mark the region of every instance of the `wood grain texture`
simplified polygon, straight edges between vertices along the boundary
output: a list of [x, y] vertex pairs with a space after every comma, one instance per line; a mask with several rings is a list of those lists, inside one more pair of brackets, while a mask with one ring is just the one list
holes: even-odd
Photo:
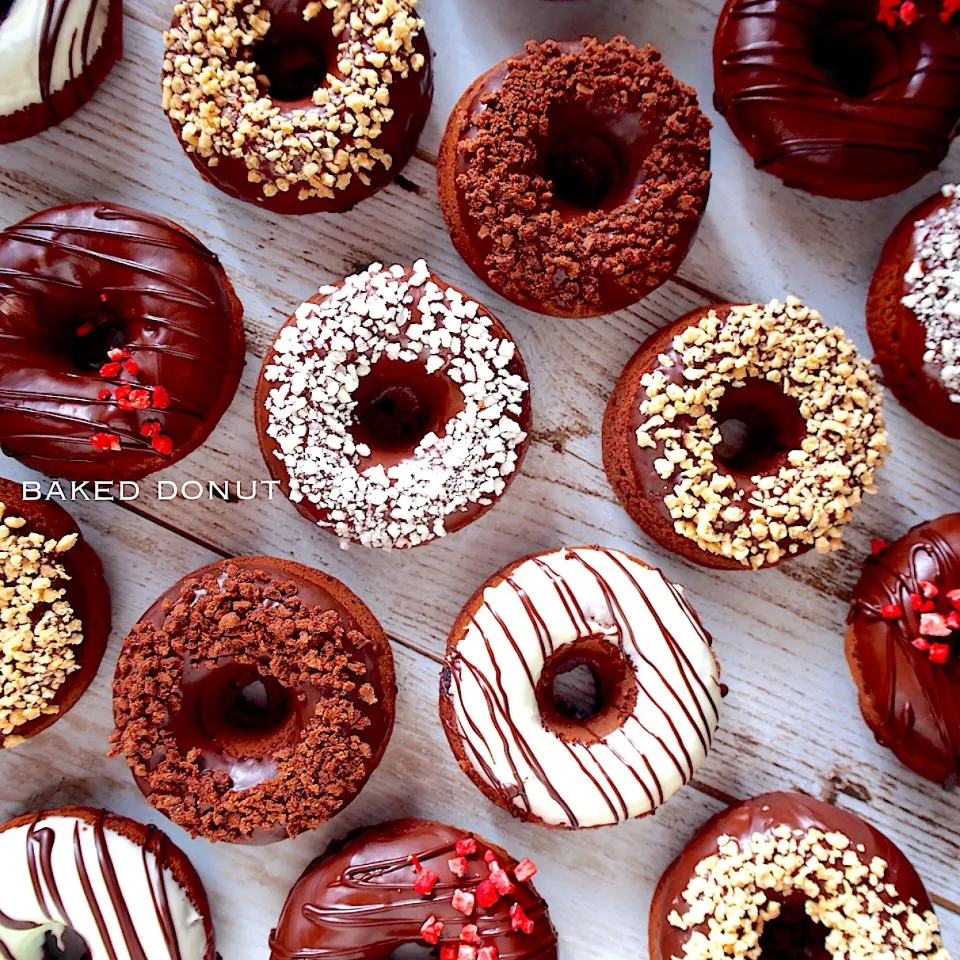
[[[241, 389], [217, 430], [195, 455], [145, 483], [135, 504], [69, 504], [105, 560], [114, 593], [115, 634], [101, 674], [83, 703], [44, 737], [0, 759], [0, 815], [63, 801], [98, 802], [143, 819], [151, 817], [121, 762], [103, 759], [110, 720], [108, 689], [120, 639], [150, 602], [180, 576], [216, 556], [274, 553], [318, 566], [343, 579], [369, 603], [395, 641], [401, 694], [396, 736], [378, 773], [349, 811], [320, 833], [264, 851], [186, 843], [213, 897], [222, 955], [229, 959], [266, 956], [266, 934], [292, 880], [327, 840], [359, 824], [402, 812], [434, 816], [476, 830], [541, 863], [542, 887], [559, 921], [565, 957], [602, 960], [645, 955], [645, 909], [659, 873], [696, 827], [728, 798], [791, 787], [835, 800], [889, 832], [913, 859], [940, 904], [949, 947], [960, 948], [960, 797], [918, 779], [875, 744], [860, 717], [841, 649], [846, 602], [872, 535], [894, 538], [918, 520], [959, 509], [960, 447], [921, 425], [889, 399], [887, 411], [895, 452], [880, 477], [880, 493], [858, 514], [842, 555], [805, 557], [759, 574], [707, 572], [666, 555], [635, 528], [615, 501], [600, 466], [600, 426], [604, 404], [625, 361], [652, 331], [697, 306], [716, 300], [803, 296], [868, 350], [863, 318], [866, 286], [888, 229], [919, 199], [960, 174], [957, 150], [939, 173], [901, 196], [859, 205], [808, 198], [757, 172], [721, 120], [714, 129], [714, 185], [703, 229], [679, 276], [635, 308], [595, 322], [547, 320], [509, 305], [484, 288], [453, 251], [437, 208], [432, 164], [449, 110], [473, 77], [533, 37], [626, 34], [635, 42], [654, 42], [679, 77], [695, 85], [708, 112], [712, 87], [709, 48], [721, 0], [584, 0], [548, 4], [532, 0], [421, 0], [438, 67], [436, 104], [418, 155], [385, 193], [343, 217], [280, 218], [232, 201], [201, 181], [180, 149], [159, 106], [160, 32], [170, 19], [166, 0], [129, 0], [126, 21], [126, 55], [95, 99], [61, 127], [0, 152], [0, 218], [4, 224], [55, 203], [96, 198], [130, 204], [177, 219], [219, 253], [245, 306], [249, 354]], [[532, 373], [535, 437], [521, 475], [496, 510], [457, 536], [404, 555], [341, 549], [280, 499], [239, 502], [156, 500], [156, 481], [267, 479], [252, 426], [252, 392], [260, 360], [285, 317], [320, 285], [376, 260], [408, 263], [422, 256], [439, 275], [487, 302], [516, 336]], [[589, 541], [627, 549], [682, 583], [713, 634], [729, 687], [717, 747], [696, 781], [653, 818], [580, 837], [524, 827], [486, 802], [455, 767], [434, 712], [438, 662], [449, 626], [478, 583], [521, 554]], [[31, 476], [16, 463], [0, 460], [0, 473], [19, 480]]]

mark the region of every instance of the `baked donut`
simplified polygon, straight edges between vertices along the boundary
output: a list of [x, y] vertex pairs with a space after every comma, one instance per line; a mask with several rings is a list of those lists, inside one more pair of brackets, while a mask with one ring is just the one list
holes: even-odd
[[82, 960], [213, 960], [217, 956], [208, 900], [199, 877], [186, 855], [158, 829], [103, 810], [76, 806], [20, 815], [0, 827], [0, 861], [4, 866], [4, 882], [0, 891], [0, 956], [13, 960], [35, 960], [39, 958], [76, 958]]
[[610, 313], [634, 304], [674, 275], [686, 255], [706, 206], [710, 177], [710, 122], [700, 109], [695, 91], [674, 78], [653, 46], [637, 48], [622, 35], [604, 43], [590, 37], [578, 42], [528, 42], [522, 55], [507, 59], [476, 80], [462, 96], [447, 125], [437, 164], [441, 208], [454, 245], [471, 268], [496, 291], [515, 303], [540, 313], [565, 317], [588, 317]]
[[[440, 717], [459, 766], [490, 800], [524, 821], [571, 829], [603, 826], [652, 813], [687, 782], [708, 753], [718, 722], [722, 690], [711, 640], [680, 590], [657, 570], [622, 552], [600, 547], [575, 547], [523, 557], [489, 579], [463, 608], [449, 636], [441, 682]], [[589, 670], [597, 693], [588, 707], [564, 703], [557, 690], [557, 680], [577, 667]]]
[[945, 184], [940, 193], [919, 204], [901, 220], [886, 243], [871, 284], [866, 306], [867, 328], [884, 381], [904, 407], [929, 426], [952, 438], [960, 438], [960, 283], [957, 278], [960, 271], [960, 200], [957, 186]]
[[180, 0], [174, 8], [172, 27], [164, 34], [163, 106], [184, 149], [200, 173], [223, 192], [283, 215], [345, 211], [390, 184], [412, 155], [432, 104], [433, 80], [430, 50], [413, 0], [252, 0], [242, 5], [230, 0]]
[[632, 519], [664, 547], [697, 564], [731, 570], [773, 565], [815, 547], [820, 554], [841, 548], [842, 529], [865, 493], [875, 492], [874, 475], [888, 449], [882, 414], [882, 390], [870, 368], [840, 328], [828, 329], [819, 314], [792, 297], [784, 304], [720, 305], [694, 310], [649, 338], [627, 364], [608, 403], [603, 426], [603, 457], [609, 483]]
[[950, 960], [941, 942], [938, 922], [921, 880], [902, 852], [885, 836], [855, 815], [804, 795], [792, 793], [768, 793], [735, 805], [711, 819], [667, 869], [654, 895], [649, 924], [651, 960], [713, 960], [731, 955], [732, 944], [744, 960], [783, 956], [827, 960], [831, 957], [850, 957], [859, 960]]
[[392, 731], [396, 692], [392, 653], [382, 628], [362, 601], [336, 579], [292, 561], [269, 558], [242, 558], [208, 565], [183, 578], [158, 599], [137, 623], [123, 645], [114, 683], [114, 730], [111, 755], [123, 754], [148, 802], [190, 833], [215, 841], [267, 843], [316, 828], [353, 801], [381, 759]]
[[546, 905], [529, 880], [537, 871], [531, 859], [515, 860], [506, 851], [460, 829], [428, 821], [405, 818], [354, 832], [312, 862], [291, 891], [270, 941], [271, 960], [302, 960], [321, 956], [326, 960], [380, 960], [411, 944], [438, 948], [440, 960], [557, 960], [557, 938]]
[[0, 145], [27, 138], [64, 120], [88, 101], [122, 55], [122, 0], [6, 0], [0, 7], [0, 64]]
[[528, 445], [531, 418], [527, 370], [512, 338], [490, 311], [432, 274], [421, 260], [411, 268], [374, 266], [335, 285], [324, 287], [288, 319], [265, 358], [256, 392], [255, 415], [261, 449], [270, 472], [303, 516], [340, 537], [342, 542], [385, 548], [411, 548], [456, 531], [485, 513], [502, 495], [521, 464]]
[[875, 0], [766, 0], [727, 0], [719, 21], [714, 42], [715, 104], [758, 168], [774, 175], [788, 185], [817, 195], [852, 200], [867, 200], [901, 191], [938, 166], [947, 153], [960, 119], [960, 33], [953, 25], [942, 23], [937, 0], [915, 0], [916, 20], [910, 24], [881, 15], [884, 4]]
[[0, 443], [4, 451], [29, 467], [72, 480], [136, 480], [182, 459], [204, 442], [230, 403], [242, 372], [245, 352], [242, 307], [215, 255], [174, 222], [122, 206], [95, 202], [52, 208], [32, 216], [0, 233], [0, 402]]
[[879, 743], [891, 749], [899, 760], [921, 776], [953, 787], [960, 776], [960, 633], [960, 537], [960, 512], [917, 525], [892, 545], [875, 543], [876, 553], [868, 559], [852, 597], [846, 640], [847, 658], [858, 689], [861, 711]]
[[51, 726], [75, 704], [93, 680], [100, 666], [111, 628], [110, 596], [100, 561], [71, 516], [60, 505], [49, 501], [23, 501], [20, 484], [0, 478], [0, 562], [3, 568], [0, 589], [0, 747], [12, 749]]

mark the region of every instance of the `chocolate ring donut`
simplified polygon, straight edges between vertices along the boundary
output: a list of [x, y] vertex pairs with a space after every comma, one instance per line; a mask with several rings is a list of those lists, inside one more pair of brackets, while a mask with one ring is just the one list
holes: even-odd
[[867, 560], [852, 598], [846, 638], [846, 655], [857, 686], [862, 714], [881, 745], [888, 747], [901, 762], [924, 778], [954, 786], [960, 776], [960, 633], [960, 544], [960, 512], [917, 525], [896, 542], [880, 550]]
[[41, 211], [0, 233], [0, 336], [5, 346], [0, 354], [0, 442], [5, 452], [32, 468], [73, 480], [135, 480], [177, 462], [204, 442], [232, 400], [243, 368], [245, 348], [241, 305], [217, 258], [193, 236], [170, 220], [109, 203], [82, 203]]
[[99, 558], [67, 511], [52, 501], [23, 501], [20, 484], [0, 478], [0, 565], [3, 571], [0, 586], [0, 667], [0, 747], [11, 748], [42, 732], [67, 713], [85, 692], [99, 668], [111, 629], [110, 595]]
[[283, 215], [346, 211], [392, 182], [413, 153], [431, 107], [433, 92], [431, 53], [413, 0], [397, 0], [386, 5], [378, 0], [251, 0], [241, 5], [227, 0], [193, 0], [176, 4], [171, 30], [165, 33], [166, 54], [163, 70], [163, 106], [182, 146], [200, 173], [223, 192]]
[[360, 599], [336, 579], [292, 561], [267, 558], [241, 558], [209, 565], [180, 580], [152, 605], [125, 640], [114, 683], [113, 755], [123, 754], [148, 802], [192, 834], [216, 841], [267, 843], [315, 829], [354, 800], [381, 759], [392, 731], [396, 693], [392, 654], [383, 629]]
[[841, 547], [842, 529], [865, 493], [874, 493], [874, 474], [888, 449], [882, 414], [882, 390], [869, 366], [840, 328], [829, 329], [819, 314], [790, 297], [785, 304], [721, 305], [695, 310], [661, 330], [640, 347], [622, 373], [607, 408], [603, 428], [603, 459], [611, 486], [632, 519], [663, 546], [693, 562], [722, 569], [749, 569], [772, 565], [815, 547], [822, 554]]
[[902, 191], [938, 166], [947, 153], [960, 121], [960, 31], [955, 24], [940, 21], [940, 4], [932, 0], [916, 0], [916, 22], [887, 25], [880, 21], [877, 0], [728, 0], [719, 20], [714, 45], [715, 105], [759, 168], [778, 177], [788, 186], [822, 196], [862, 201]]
[[524, 54], [504, 61], [476, 80], [459, 101], [448, 123], [438, 161], [439, 202], [454, 244], [469, 266], [494, 290], [519, 305], [546, 315], [588, 317], [614, 312], [636, 302], [674, 275], [688, 251], [706, 204], [709, 184], [710, 122], [700, 110], [695, 91], [674, 79], [654, 47], [636, 48], [621, 36], [604, 43], [588, 38], [578, 42], [528, 42]]
[[769, 793], [738, 804], [712, 818], [667, 869], [654, 896], [650, 917], [650, 960], [706, 960], [729, 955], [733, 943], [744, 960], [758, 960], [763, 956], [794, 956], [820, 960], [841, 956], [878, 960], [895, 956], [905, 960], [941, 960], [945, 957], [936, 916], [922, 882], [907, 858], [888, 838], [853, 814], [798, 793]]
[[521, 465], [529, 440], [531, 413], [526, 366], [509, 333], [491, 312], [433, 275], [422, 260], [411, 268], [374, 266], [335, 285], [323, 288], [289, 317], [264, 360], [255, 398], [255, 415], [262, 453], [270, 471], [303, 516], [348, 542], [389, 549], [414, 547], [456, 531], [486, 513], [501, 497]]
[[438, 948], [440, 960], [557, 960], [559, 944], [545, 903], [530, 881], [537, 868], [528, 858], [518, 862], [504, 850], [462, 830], [430, 821], [405, 819], [355, 831], [310, 864], [289, 895], [270, 941], [271, 960], [307, 960], [321, 955], [327, 960], [379, 960], [410, 944]]
[[80, 807], [67, 807], [49, 811], [23, 814], [0, 826], [0, 860], [3, 864], [5, 881], [0, 889], [0, 955], [11, 960], [33, 960], [38, 957], [131, 960], [138, 957], [154, 960], [213, 960], [217, 956], [208, 900], [199, 876], [185, 854], [158, 829], [103, 810]]
[[[450, 634], [441, 682], [440, 717], [460, 767], [489, 799], [521, 820], [571, 829], [596, 827], [650, 814], [687, 783], [708, 752], [718, 723], [721, 694], [719, 668], [707, 633], [679, 589], [656, 570], [622, 552], [598, 547], [575, 547], [521, 558], [488, 580], [464, 607]], [[585, 710], [572, 709], [561, 702], [555, 687], [558, 677], [581, 666], [592, 674], [597, 696]]]
[[14, 142], [34, 135], [66, 119], [90, 99], [122, 55], [123, 16], [121, 0], [6, 0], [0, 8], [0, 144]]

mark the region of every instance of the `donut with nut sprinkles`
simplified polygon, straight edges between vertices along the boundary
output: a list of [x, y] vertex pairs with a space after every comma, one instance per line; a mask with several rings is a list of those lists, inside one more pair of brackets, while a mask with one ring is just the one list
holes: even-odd
[[432, 104], [433, 86], [431, 55], [415, 0], [252, 0], [241, 5], [233, 0], [186, 0], [175, 5], [173, 23], [165, 35], [166, 54], [163, 69], [163, 106], [182, 145], [200, 173], [225, 193], [283, 214], [345, 211], [390, 183], [412, 155]]
[[[692, 777], [709, 750], [718, 722], [722, 690], [710, 640], [681, 590], [656, 570], [622, 552], [598, 547], [578, 547], [527, 557], [505, 568], [484, 585], [464, 608], [449, 637], [440, 698], [441, 720], [460, 766], [488, 798], [522, 820], [573, 829], [607, 825], [653, 813]], [[572, 713], [559, 703], [552, 686], [559, 675], [580, 665], [594, 676], [598, 702], [583, 714]]]

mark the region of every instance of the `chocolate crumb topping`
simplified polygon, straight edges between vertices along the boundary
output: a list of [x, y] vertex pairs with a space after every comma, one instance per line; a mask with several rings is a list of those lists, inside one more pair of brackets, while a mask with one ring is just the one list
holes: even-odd
[[[468, 132], [458, 145], [457, 188], [479, 242], [491, 284], [519, 302], [552, 304], [561, 311], [602, 312], [628, 305], [663, 283], [677, 269], [705, 207], [709, 182], [709, 120], [700, 110], [695, 91], [674, 78], [653, 46], [637, 48], [621, 35], [605, 43], [589, 37], [578, 43], [528, 42], [524, 56], [507, 61], [501, 83], [478, 96]], [[605, 203], [590, 204], [574, 213], [557, 204], [558, 172], [550, 169], [558, 127], [599, 124], [598, 140], [620, 142], [625, 153], [613, 165], [627, 166], [628, 189]]]
[[[369, 711], [378, 701], [367, 674], [363, 648], [370, 643], [366, 635], [348, 624], [337, 610], [310, 606], [298, 596], [298, 584], [229, 562], [203, 570], [181, 582], [178, 599], [164, 599], [136, 625], [124, 644], [114, 684], [115, 731], [111, 737], [111, 755], [123, 754], [152, 804], [193, 835], [235, 842], [298, 834], [318, 827], [345, 806], [360, 789], [375, 762], [368, 739], [379, 722]], [[236, 768], [253, 762], [270, 764], [271, 776], [249, 785], [219, 761], [225, 757], [183, 736], [184, 724], [196, 721], [186, 714], [185, 678], [240, 664], [288, 690], [305, 720], [291, 737], [288, 730], [259, 755], [247, 751]], [[201, 713], [212, 699], [204, 693]]]

